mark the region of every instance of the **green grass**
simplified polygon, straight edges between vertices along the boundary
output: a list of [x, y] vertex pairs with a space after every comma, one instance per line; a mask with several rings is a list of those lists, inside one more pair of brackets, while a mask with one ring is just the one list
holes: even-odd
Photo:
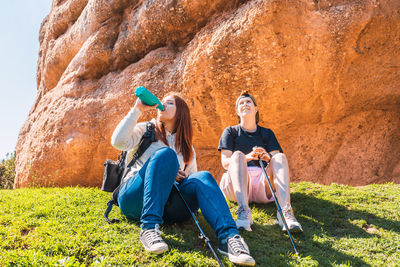
[[[163, 226], [164, 237], [170, 247], [170, 251], [160, 256], [154, 256], [145, 252], [139, 240], [140, 227], [138, 222], [129, 221], [120, 214], [119, 208], [115, 207], [109, 217], [121, 219], [120, 224], [108, 225], [102, 217], [111, 194], [94, 188], [30, 188], [32, 189], [0, 190], [0, 266], [113, 266], [117, 265], [158, 266], [216, 266], [217, 264], [210, 251], [198, 237], [198, 231], [192, 220], [184, 224]], [[253, 231], [242, 233], [258, 266], [400, 266], [400, 185], [390, 184], [353, 187], [334, 184], [327, 186], [309, 183], [293, 183], [291, 198], [296, 211], [296, 216], [303, 226], [304, 233], [293, 235], [301, 259], [296, 258], [287, 235], [282, 233], [278, 226], [274, 224], [276, 213], [274, 204], [252, 206], [254, 224]], [[217, 247], [216, 237], [202, 216], [198, 215], [199, 221], [215, 248]], [[232, 266], [226, 258], [221, 256], [225, 266]], [[230, 202], [231, 211], [233, 215], [237, 207]]]

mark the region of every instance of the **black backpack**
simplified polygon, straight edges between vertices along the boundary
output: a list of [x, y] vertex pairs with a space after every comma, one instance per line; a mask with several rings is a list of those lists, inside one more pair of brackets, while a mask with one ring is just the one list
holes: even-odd
[[[118, 219], [114, 219], [110, 220], [108, 216], [112, 209], [113, 205], [119, 206], [118, 203], [118, 199], [119, 191], [127, 181], [120, 183], [123, 181], [123, 177], [128, 173], [130, 169], [134, 164], [142, 155], [152, 143], [156, 141], [154, 125], [152, 122], [146, 122], [146, 131], [143, 136], [139, 143], [138, 149], [133, 156], [133, 158], [129, 164], [125, 167], [125, 163], [127, 152], [123, 151], [118, 157], [119, 161], [115, 163], [112, 172], [115, 172], [112, 181], [107, 182], [107, 174], [111, 171], [107, 170], [107, 165], [110, 165], [110, 161], [106, 159], [105, 166], [105, 172], [103, 180], [103, 184], [102, 191], [112, 192], [112, 199], [107, 202], [107, 208], [105, 212], [104, 217], [109, 224], [118, 223], [119, 221]], [[105, 188], [105, 184], [112, 185]], [[113, 189], [113, 191], [110, 190]]]

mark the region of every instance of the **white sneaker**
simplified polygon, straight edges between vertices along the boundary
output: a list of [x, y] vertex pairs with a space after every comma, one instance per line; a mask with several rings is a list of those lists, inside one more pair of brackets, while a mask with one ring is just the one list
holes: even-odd
[[238, 210], [236, 212], [237, 216], [236, 225], [238, 229], [244, 229], [248, 231], [252, 231], [251, 226], [253, 223], [252, 219], [252, 215], [251, 210], [247, 207], [239, 206]]
[[156, 224], [154, 229], [142, 229], [140, 235], [140, 240], [144, 247], [146, 251], [157, 254], [161, 254], [168, 250], [168, 246], [162, 238], [161, 235], [162, 233], [158, 224]]
[[[291, 232], [303, 232], [302, 226], [300, 224], [294, 216], [292, 208], [291, 208], [287, 210], [282, 210], [284, 216], [287, 224]], [[286, 228], [283, 222], [280, 214], [278, 210], [277, 213], [277, 223], [282, 229], [282, 231], [286, 231]]]
[[230, 261], [238, 265], [253, 266], [255, 265], [255, 260], [251, 256], [247, 245], [243, 239], [240, 235], [236, 235], [233, 237], [229, 238], [225, 244], [220, 244], [218, 251], [222, 254], [228, 257]]

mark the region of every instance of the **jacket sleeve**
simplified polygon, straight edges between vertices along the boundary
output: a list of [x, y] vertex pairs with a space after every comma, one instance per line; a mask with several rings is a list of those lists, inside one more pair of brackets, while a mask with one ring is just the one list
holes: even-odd
[[146, 130], [146, 122], [140, 123], [136, 123], [141, 114], [140, 110], [136, 109], [137, 108], [132, 108], [124, 118], [120, 122], [115, 129], [111, 138], [111, 144], [117, 149], [123, 151], [127, 151], [137, 149], [139, 143], [143, 135]]

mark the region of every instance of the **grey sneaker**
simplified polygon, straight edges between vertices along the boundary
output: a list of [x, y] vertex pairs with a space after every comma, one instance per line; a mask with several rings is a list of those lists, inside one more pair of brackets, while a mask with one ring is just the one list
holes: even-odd
[[[303, 231], [302, 227], [295, 217], [293, 213], [293, 211], [291, 207], [290, 209], [282, 211], [289, 229], [292, 232], [301, 232]], [[282, 231], [286, 231], [286, 228], [283, 222], [279, 212], [277, 210], [277, 223], [282, 229]]]
[[220, 244], [219, 248], [218, 246], [218, 251], [222, 254], [226, 256], [228, 256], [229, 260], [234, 263], [240, 265], [249, 266], [253, 266], [255, 265], [255, 261], [250, 255], [250, 253], [247, 245], [243, 239], [240, 235], [236, 235], [233, 237], [229, 238], [225, 244]]
[[154, 229], [142, 229], [140, 233], [140, 240], [144, 247], [146, 251], [157, 254], [161, 254], [168, 250], [168, 246], [162, 238], [161, 235], [162, 233], [158, 224], [156, 224]]
[[236, 212], [237, 216], [236, 225], [238, 229], [244, 229], [248, 231], [252, 231], [251, 226], [253, 223], [252, 219], [252, 215], [251, 210], [247, 207], [239, 206], [238, 210]]

